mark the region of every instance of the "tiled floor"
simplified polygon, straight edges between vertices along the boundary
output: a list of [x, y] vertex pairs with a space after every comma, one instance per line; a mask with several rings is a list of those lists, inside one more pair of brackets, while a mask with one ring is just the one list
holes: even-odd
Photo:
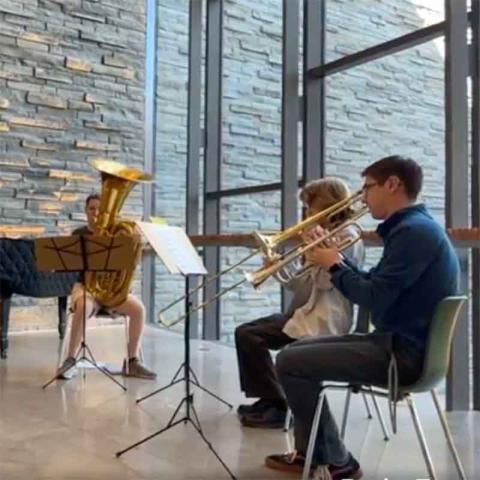
[[[180, 336], [156, 329], [148, 329], [144, 345], [145, 359], [159, 374], [157, 382], [129, 380], [127, 394], [99, 373], [88, 369], [85, 378], [81, 376], [68, 382], [56, 383], [43, 391], [40, 386], [53, 374], [58, 340], [54, 333], [32, 333], [12, 336], [9, 359], [0, 363], [0, 480], [58, 480], [227, 479], [228, 475], [191, 426], [181, 424], [117, 459], [115, 453], [130, 444], [156, 431], [165, 425], [183, 395], [182, 383], [136, 406], [135, 399], [169, 382], [183, 358], [183, 344]], [[268, 479], [285, 477], [262, 466], [265, 454], [285, 451], [287, 447], [285, 435], [279, 431], [252, 430], [240, 427], [235, 413], [207, 395], [196, 390], [194, 395], [196, 408], [205, 434], [238, 479]], [[367, 421], [361, 399], [354, 396], [347, 434], [347, 444], [363, 465], [366, 479], [413, 480], [428, 477], [405, 406], [399, 409], [399, 434], [388, 443], [384, 442], [376, 420]], [[236, 406], [243, 400], [238, 385], [234, 348], [195, 340], [192, 344], [192, 365], [202, 384]], [[454, 413], [449, 418], [469, 479], [480, 478], [480, 415], [476, 413]], [[455, 479], [455, 473], [429, 398], [419, 398], [418, 405], [440, 479]], [[120, 363], [123, 331], [121, 327], [104, 327], [89, 330], [92, 348], [99, 361]], [[331, 402], [339, 416], [343, 405], [343, 393], [331, 397]]]

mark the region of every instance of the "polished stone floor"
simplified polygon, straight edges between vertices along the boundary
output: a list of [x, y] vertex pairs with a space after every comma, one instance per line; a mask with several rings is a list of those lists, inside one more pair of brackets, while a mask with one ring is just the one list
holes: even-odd
[[[0, 362], [0, 480], [62, 480], [225, 479], [230, 478], [191, 425], [181, 424], [117, 459], [115, 453], [130, 444], [162, 428], [167, 422], [183, 395], [182, 383], [136, 406], [135, 399], [169, 382], [182, 360], [183, 349], [182, 337], [157, 329], [149, 328], [144, 343], [145, 361], [159, 373], [157, 382], [129, 379], [127, 394], [100, 373], [92, 370], [68, 382], [56, 383], [44, 390], [40, 387], [52, 375], [56, 360], [58, 340], [54, 333], [34, 333], [11, 335], [10, 358]], [[234, 412], [206, 394], [196, 390], [194, 396], [196, 408], [205, 434], [225, 462], [239, 479], [253, 479], [293, 478], [263, 468], [263, 459], [266, 454], [287, 451], [286, 436], [280, 431], [269, 431], [241, 428]], [[347, 433], [347, 444], [363, 465], [366, 479], [412, 480], [428, 478], [416, 439], [405, 407], [399, 407], [399, 434], [389, 442], [384, 442], [377, 421], [367, 420], [361, 399], [354, 397]], [[231, 347], [214, 343], [192, 341], [192, 366], [202, 384], [236, 406], [242, 401], [237, 379], [235, 351]], [[480, 415], [476, 413], [454, 413], [449, 418], [469, 479], [480, 478]], [[440, 480], [456, 478], [440, 428], [433, 414], [433, 409], [428, 396], [419, 398], [418, 405]], [[114, 326], [89, 329], [89, 342], [98, 361], [119, 364], [123, 346], [123, 328]], [[340, 414], [343, 404], [343, 393], [330, 397], [336, 413]]]

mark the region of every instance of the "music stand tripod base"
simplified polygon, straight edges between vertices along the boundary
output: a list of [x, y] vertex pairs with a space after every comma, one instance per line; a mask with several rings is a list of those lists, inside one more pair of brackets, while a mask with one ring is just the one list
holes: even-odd
[[[127, 391], [126, 386], [121, 383], [116, 379], [113, 376], [106, 368], [99, 365], [96, 361], [90, 348], [86, 342], [86, 310], [84, 307], [83, 312], [83, 324], [82, 341], [79, 349], [75, 357], [75, 365], [70, 368], [74, 368], [79, 363], [84, 361], [88, 363], [103, 374], [117, 385], [124, 391]], [[62, 380], [61, 375], [68, 372], [68, 369], [64, 372], [56, 373], [56, 375], [50, 379], [47, 383], [42, 386], [42, 389], [44, 389], [57, 380]], [[84, 287], [84, 305], [86, 305], [86, 290]], [[85, 367], [83, 370], [83, 375], [85, 378]]]
[[[116, 453], [116, 457], [118, 458], [125, 453], [165, 432], [179, 424], [189, 422], [194, 428], [221, 464], [232, 479], [237, 480], [234, 475], [205, 436], [202, 429], [198, 416], [193, 403], [193, 395], [190, 391], [190, 375], [193, 374], [194, 380], [193, 384], [198, 386], [217, 399], [232, 408], [232, 406], [219, 397], [205, 389], [198, 384], [198, 380], [190, 367], [190, 344], [189, 340], [190, 322], [190, 316], [188, 313], [191, 308], [191, 302], [187, 299], [187, 314], [185, 318], [184, 336], [185, 354], [185, 360], [177, 371], [170, 384], [146, 396], [143, 399], [147, 398], [176, 384], [182, 381], [185, 381], [185, 395], [181, 400], [170, 419], [165, 427], [122, 450]], [[181, 418], [175, 419], [183, 405], [185, 405], [185, 415]], [[176, 379], [183, 366], [184, 377], [180, 379]]]
[[[121, 383], [116, 379], [113, 376], [106, 368], [99, 365], [96, 361], [88, 345], [83, 341], [82, 342], [79, 352], [75, 358], [76, 364], [84, 361], [88, 363], [103, 374], [120, 387], [123, 391], [127, 391], [126, 386]], [[42, 390], [46, 388], [54, 382], [58, 380], [65, 380], [60, 376], [69, 371], [65, 370], [67, 371], [58, 373], [42, 386]], [[83, 375], [85, 378], [85, 368], [83, 368]], [[87, 352], [90, 357], [87, 357]], [[74, 366], [70, 368], [75, 368], [75, 364]]]
[[166, 385], [144, 396], [137, 399], [136, 402], [138, 404], [151, 397], [166, 390], [179, 383], [186, 380], [185, 375], [181, 378], [177, 378], [182, 371], [188, 368], [190, 372], [190, 382], [196, 387], [200, 389], [228, 407], [230, 410], [234, 406], [216, 394], [201, 385], [194, 371], [190, 366], [186, 366], [184, 361], [179, 367], [176, 372], [171, 381]]

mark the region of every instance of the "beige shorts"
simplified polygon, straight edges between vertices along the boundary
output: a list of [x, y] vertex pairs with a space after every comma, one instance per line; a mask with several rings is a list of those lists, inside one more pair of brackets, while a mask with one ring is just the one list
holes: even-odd
[[85, 294], [85, 299], [93, 304], [93, 312], [92, 316], [97, 314], [101, 307], [98, 301], [87, 291], [85, 291], [84, 285], [78, 282], [74, 284], [70, 298], [71, 302], [71, 310], [75, 312], [77, 301], [83, 299]]
[[116, 308], [104, 308], [87, 290], [86, 293], [83, 283], [75, 283], [70, 297], [71, 303], [71, 312], [75, 311], [77, 301], [84, 298], [84, 293], [86, 299], [93, 304], [93, 311], [91, 317], [97, 315], [100, 310], [107, 312], [110, 316], [114, 317], [120, 314], [114, 310]]

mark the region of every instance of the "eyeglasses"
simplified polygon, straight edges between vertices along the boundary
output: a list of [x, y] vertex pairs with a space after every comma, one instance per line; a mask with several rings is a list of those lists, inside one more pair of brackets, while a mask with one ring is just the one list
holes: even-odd
[[365, 183], [362, 188], [363, 192], [366, 193], [373, 187], [379, 184], [376, 182], [371, 182], [369, 183]]

